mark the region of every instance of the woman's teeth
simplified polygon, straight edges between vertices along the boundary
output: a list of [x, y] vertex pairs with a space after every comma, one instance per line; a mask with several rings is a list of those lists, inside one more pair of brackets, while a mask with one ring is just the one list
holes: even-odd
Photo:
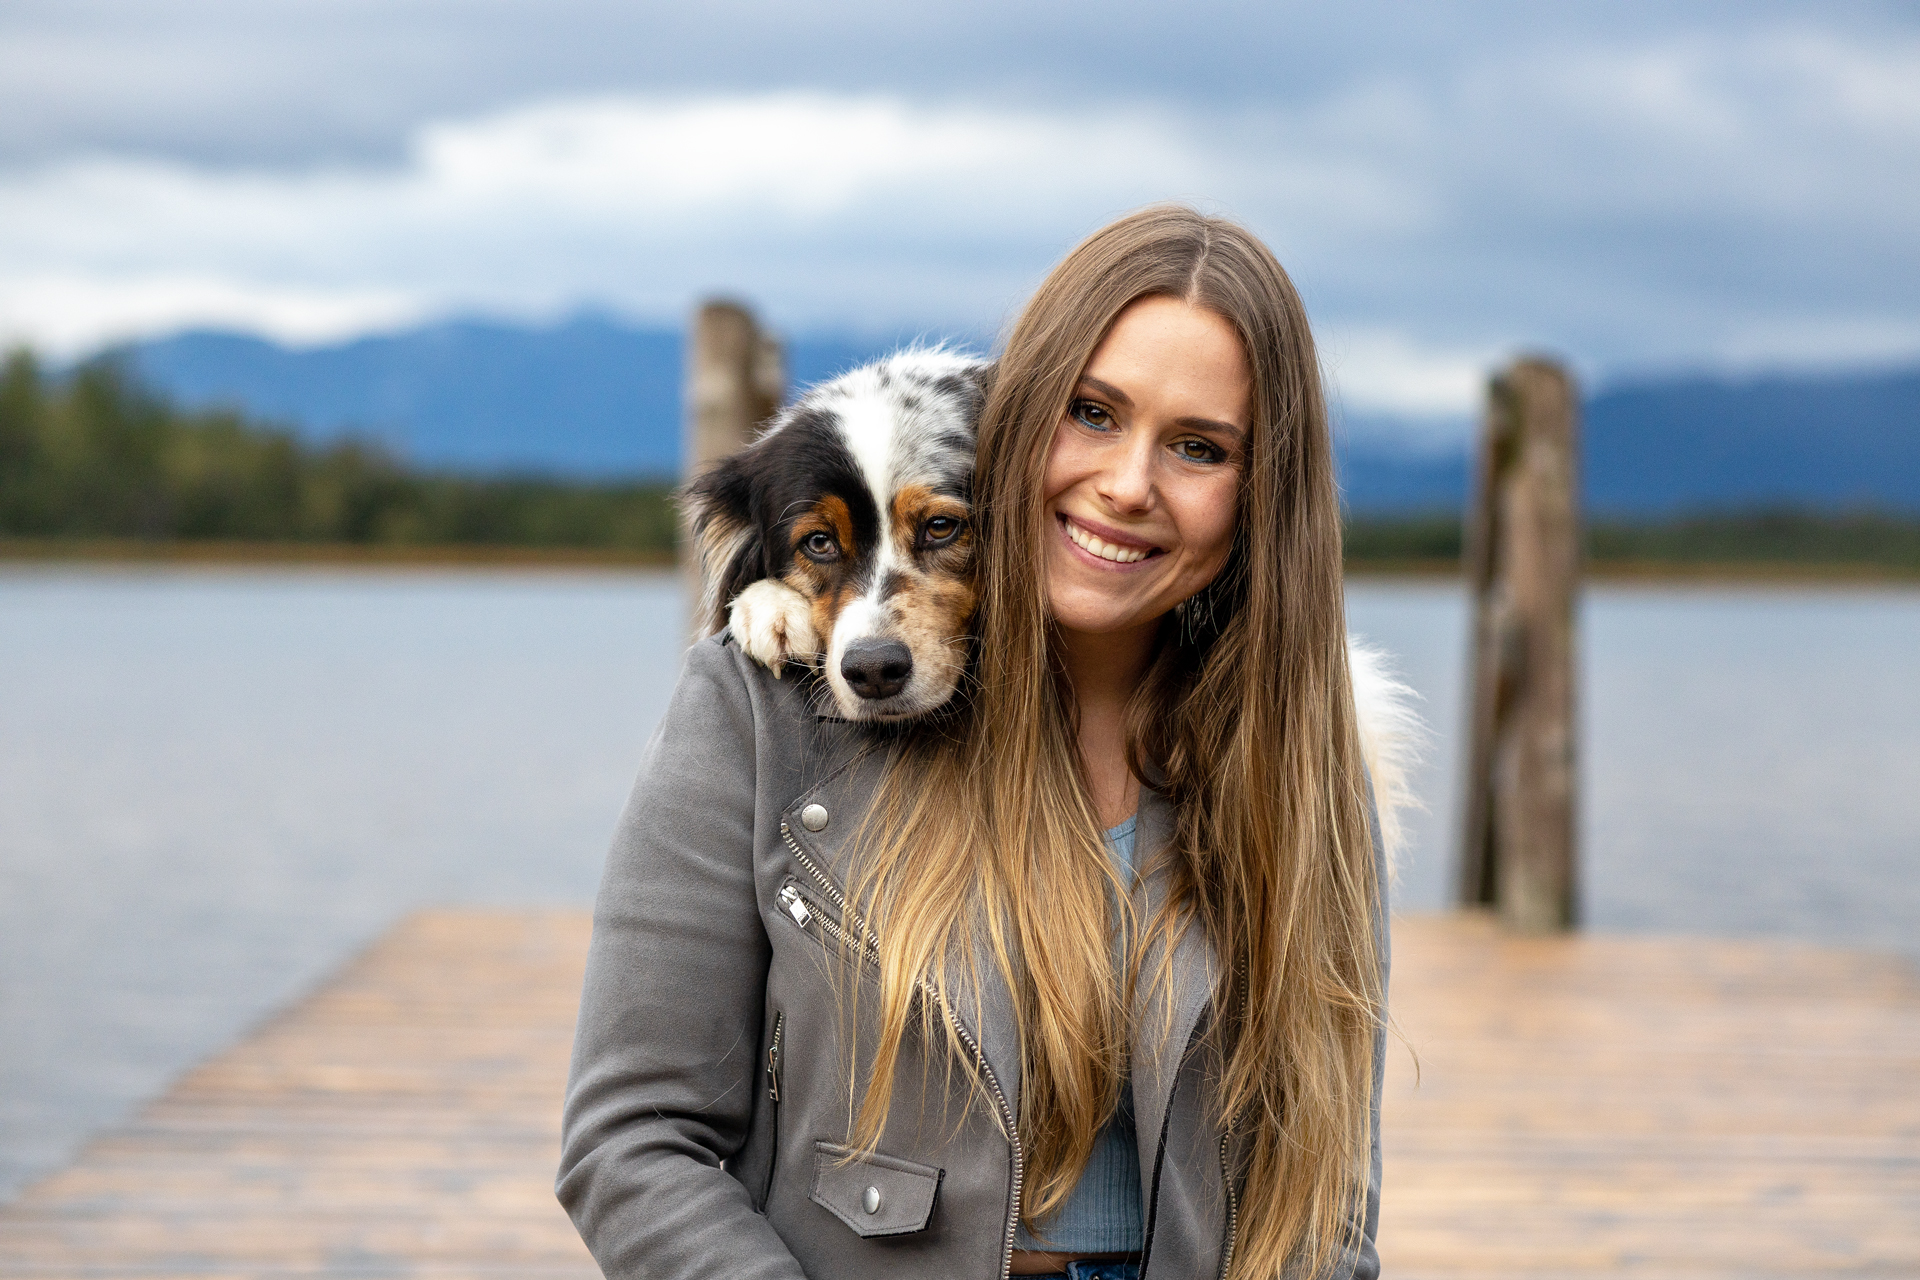
[[1070, 538], [1079, 546], [1097, 557], [1117, 563], [1131, 563], [1146, 558], [1150, 550], [1123, 548], [1108, 543], [1082, 529], [1069, 518], [1064, 523]]

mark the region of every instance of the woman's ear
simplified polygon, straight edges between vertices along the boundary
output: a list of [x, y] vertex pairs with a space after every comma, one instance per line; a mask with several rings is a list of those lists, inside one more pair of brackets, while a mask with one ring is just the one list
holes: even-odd
[[727, 625], [728, 604], [748, 586], [766, 575], [763, 536], [753, 516], [753, 481], [746, 453], [732, 455], [681, 488], [677, 499], [690, 518], [704, 584], [698, 612], [702, 635], [715, 634]]

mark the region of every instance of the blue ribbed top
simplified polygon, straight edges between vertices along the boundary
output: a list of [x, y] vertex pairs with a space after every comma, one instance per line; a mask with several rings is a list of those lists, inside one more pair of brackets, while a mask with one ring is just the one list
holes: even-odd
[[[1039, 1226], [1046, 1239], [1035, 1239], [1022, 1223], [1016, 1234], [1016, 1249], [1087, 1253], [1136, 1252], [1143, 1248], [1144, 1230], [1141, 1203], [1141, 1181], [1131, 1086], [1129, 1080], [1122, 1084], [1118, 1108], [1098, 1136], [1086, 1168], [1066, 1200]], [[1104, 832], [1107, 845], [1125, 882], [1130, 883], [1138, 870], [1135, 861], [1135, 817]]]

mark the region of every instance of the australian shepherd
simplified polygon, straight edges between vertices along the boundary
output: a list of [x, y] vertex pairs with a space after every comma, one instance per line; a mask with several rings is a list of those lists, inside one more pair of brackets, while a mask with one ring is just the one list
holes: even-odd
[[984, 361], [942, 349], [913, 348], [812, 387], [779, 413], [754, 443], [693, 482], [687, 493], [705, 574], [703, 625], [711, 632], [727, 625], [744, 651], [777, 673], [790, 661], [818, 667], [844, 719], [894, 722], [924, 715], [949, 701], [967, 667], [968, 626], [976, 604], [971, 496], [976, 428], [991, 367]]

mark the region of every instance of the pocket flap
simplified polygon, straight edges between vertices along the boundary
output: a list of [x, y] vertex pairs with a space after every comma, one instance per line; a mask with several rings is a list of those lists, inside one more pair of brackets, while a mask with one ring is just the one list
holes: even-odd
[[816, 1140], [814, 1178], [809, 1198], [830, 1212], [863, 1238], [918, 1232], [927, 1226], [944, 1170], [877, 1153], [853, 1157], [847, 1147]]

